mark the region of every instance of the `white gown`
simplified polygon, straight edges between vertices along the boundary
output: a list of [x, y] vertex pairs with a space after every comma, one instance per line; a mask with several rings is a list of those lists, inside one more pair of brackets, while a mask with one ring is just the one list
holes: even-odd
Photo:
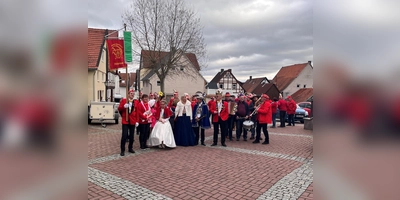
[[[157, 121], [153, 129], [147, 142], [148, 147], [149, 146], [157, 146], [161, 144], [162, 143], [166, 146], [171, 148], [175, 148], [176, 146], [172, 128], [169, 121], [169, 118], [166, 119], [163, 119], [164, 123]], [[163, 109], [161, 115], [159, 116], [163, 116]]]

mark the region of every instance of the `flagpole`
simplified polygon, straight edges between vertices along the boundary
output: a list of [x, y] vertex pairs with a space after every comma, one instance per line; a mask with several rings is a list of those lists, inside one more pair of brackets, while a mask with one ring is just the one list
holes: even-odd
[[[128, 94], [129, 88], [128, 88], [130, 85], [128, 81], [128, 75], [130, 79], [130, 75], [128, 71], [128, 66], [126, 63], [126, 96], [128, 101]], [[128, 111], [128, 107], [126, 110], [126, 121], [128, 121], [128, 116], [129, 112]], [[126, 32], [126, 23], [124, 23], [124, 29]], [[132, 100], [132, 106], [134, 106], [134, 102]]]

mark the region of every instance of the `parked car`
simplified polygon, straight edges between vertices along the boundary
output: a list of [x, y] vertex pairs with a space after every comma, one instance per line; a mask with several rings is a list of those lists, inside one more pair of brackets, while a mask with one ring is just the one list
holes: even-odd
[[[295, 115], [294, 116], [295, 123], [297, 121], [301, 121], [299, 122], [304, 123], [304, 119], [302, 118], [306, 117], [310, 116], [309, 115], [308, 111], [305, 110], [298, 105], [295, 106], [297, 106]], [[280, 118], [280, 113], [278, 108], [277, 110], [277, 114], [276, 119], [279, 120]], [[288, 115], [286, 114], [285, 122], [289, 121], [288, 120]]]
[[312, 117], [312, 113], [314, 112], [311, 112], [311, 102], [300, 102], [296, 105], [298, 105], [309, 113], [309, 117]]

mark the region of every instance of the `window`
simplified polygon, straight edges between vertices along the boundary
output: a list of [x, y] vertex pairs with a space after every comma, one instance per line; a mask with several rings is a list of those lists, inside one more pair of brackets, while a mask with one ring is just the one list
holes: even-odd
[[236, 90], [236, 84], [232, 84], [232, 89], [235, 90]]
[[297, 88], [301, 87], [300, 86], [300, 84], [297, 84]]
[[98, 90], [98, 99], [97, 97], [98, 101], [102, 101], [103, 99], [103, 91], [102, 90]]
[[157, 81], [157, 86], [160, 86], [160, 81]]
[[306, 88], [306, 85], [304, 85], [303, 88]]
[[223, 89], [223, 84], [220, 84], [219, 87], [221, 89]]

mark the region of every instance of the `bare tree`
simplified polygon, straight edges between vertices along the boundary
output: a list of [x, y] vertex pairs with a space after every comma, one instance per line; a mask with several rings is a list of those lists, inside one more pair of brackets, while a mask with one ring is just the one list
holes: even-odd
[[196, 17], [195, 13], [192, 9], [187, 8], [183, 0], [134, 0], [130, 8], [126, 10], [122, 17], [123, 21], [132, 32], [132, 41], [141, 49], [133, 51], [135, 55], [140, 55], [142, 50], [146, 50], [150, 52], [145, 55], [150, 64], [160, 80], [161, 91], [164, 91], [164, 82], [166, 78], [170, 78], [182, 74], [188, 77], [194, 77], [194, 71], [199, 72], [194, 68], [186, 68], [183, 71], [179, 69], [189, 63], [182, 63], [181, 58], [189, 53], [196, 55], [199, 60], [204, 59], [206, 54], [205, 45], [202, 32], [202, 27], [200, 23], [200, 19]]

